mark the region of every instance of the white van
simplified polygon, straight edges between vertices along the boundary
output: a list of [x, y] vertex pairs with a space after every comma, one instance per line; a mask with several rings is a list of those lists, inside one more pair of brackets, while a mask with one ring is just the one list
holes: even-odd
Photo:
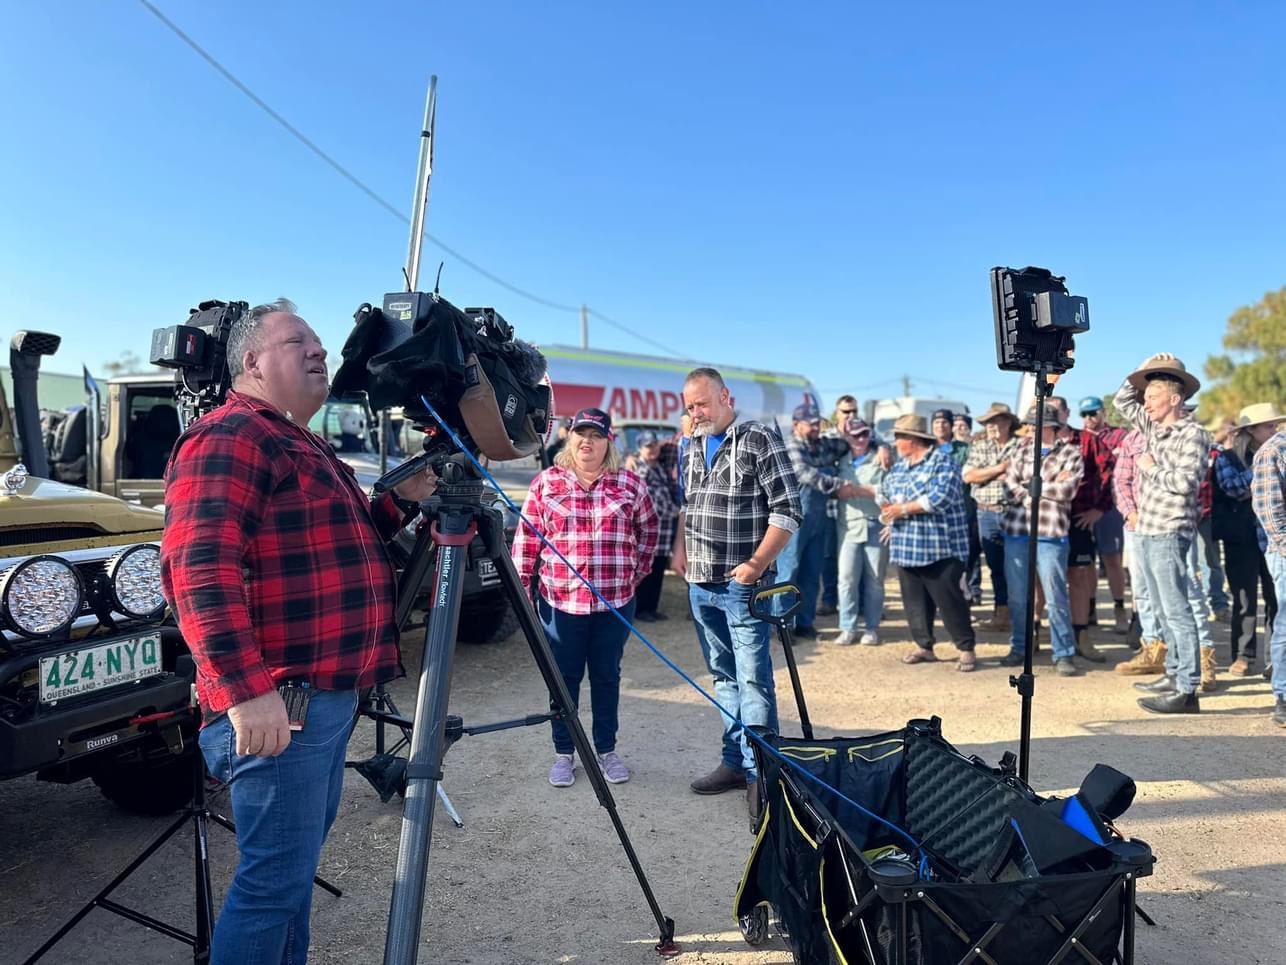
[[885, 440], [891, 440], [894, 423], [899, 416], [910, 414], [919, 415], [930, 421], [934, 411], [944, 408], [949, 409], [954, 413], [971, 414], [968, 406], [961, 401], [938, 398], [929, 398], [905, 396], [897, 398], [884, 400], [868, 400], [864, 406], [864, 418], [874, 429], [876, 435]]

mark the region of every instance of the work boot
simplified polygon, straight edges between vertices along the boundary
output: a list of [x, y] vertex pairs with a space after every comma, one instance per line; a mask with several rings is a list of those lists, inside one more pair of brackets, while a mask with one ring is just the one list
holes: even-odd
[[1214, 691], [1217, 686], [1217, 671], [1215, 651], [1213, 647], [1202, 647], [1200, 651], [1200, 691], [1208, 693]]
[[1176, 678], [1167, 674], [1154, 681], [1144, 683], [1140, 682], [1133, 685], [1136, 690], [1149, 694], [1155, 694], [1178, 693], [1178, 687]]
[[991, 619], [981, 622], [981, 629], [990, 632], [1009, 632], [1012, 628], [1009, 606], [996, 606]]
[[721, 762], [719, 766], [709, 774], [692, 782], [690, 786], [694, 792], [704, 795], [713, 795], [732, 790], [744, 790], [747, 785], [746, 773], [742, 769], [735, 768]]
[[1249, 676], [1253, 669], [1254, 657], [1243, 654], [1233, 661], [1228, 669], [1228, 671], [1231, 675], [1241, 677]]
[[1073, 657], [1061, 657], [1054, 660], [1054, 667], [1057, 673], [1061, 676], [1078, 676], [1080, 672], [1075, 663]]
[[1107, 659], [1097, 648], [1090, 639], [1089, 629], [1085, 629], [1076, 634], [1076, 654], [1093, 663], [1105, 663]]
[[1155, 640], [1149, 640], [1143, 642], [1138, 652], [1129, 660], [1116, 665], [1115, 672], [1126, 675], [1151, 675], [1163, 673], [1165, 668], [1166, 645], [1163, 641]]
[[1271, 718], [1274, 723], [1280, 726], [1286, 727], [1286, 698], [1277, 697], [1274, 711]]
[[1119, 635], [1124, 635], [1129, 632], [1130, 624], [1130, 619], [1123, 604], [1118, 604], [1114, 606], [1114, 622], [1115, 620], [1114, 632]]
[[1188, 694], [1176, 693], [1159, 695], [1138, 699], [1138, 704], [1141, 708], [1153, 713], [1164, 714], [1196, 714], [1200, 712], [1199, 698], [1196, 693]]

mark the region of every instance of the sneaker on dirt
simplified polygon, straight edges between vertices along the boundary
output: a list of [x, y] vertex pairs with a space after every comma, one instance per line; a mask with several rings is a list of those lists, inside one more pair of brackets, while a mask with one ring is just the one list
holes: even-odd
[[626, 782], [630, 779], [631, 773], [614, 751], [599, 756], [599, 762], [607, 782], [614, 784], [621, 784]]
[[555, 787], [568, 787], [572, 785], [575, 779], [574, 772], [575, 768], [574, 761], [574, 755], [568, 755], [558, 754], [555, 762], [549, 773], [549, 783]]

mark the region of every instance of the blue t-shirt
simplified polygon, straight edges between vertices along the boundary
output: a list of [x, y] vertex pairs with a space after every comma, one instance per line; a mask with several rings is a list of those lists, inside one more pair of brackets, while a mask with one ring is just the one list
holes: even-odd
[[[706, 436], [705, 461], [705, 467], [708, 472], [719, 447], [727, 437], [728, 431], [717, 435]], [[690, 447], [690, 437], [683, 437], [679, 444], [679, 466], [682, 467], [684, 457]], [[684, 505], [686, 501], [684, 486], [683, 472], [680, 470], [678, 481], [678, 497], [680, 505]]]

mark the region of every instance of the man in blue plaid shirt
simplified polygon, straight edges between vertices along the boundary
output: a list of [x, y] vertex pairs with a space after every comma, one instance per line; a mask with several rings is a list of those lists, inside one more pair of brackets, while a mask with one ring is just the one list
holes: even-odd
[[[1254, 459], [1252, 489], [1253, 508], [1267, 538], [1266, 558], [1279, 602], [1286, 601], [1286, 429], [1281, 429], [1261, 446]], [[1286, 726], [1286, 615], [1279, 609], [1273, 623], [1270, 644], [1272, 667], [1272, 688], [1276, 699], [1272, 719], [1278, 726]]]
[[890, 547], [890, 559], [898, 568], [902, 599], [916, 650], [902, 658], [908, 664], [935, 662], [933, 624], [937, 610], [942, 612], [943, 621], [959, 653], [957, 669], [966, 672], [975, 670], [974, 639], [970, 608], [960, 581], [970, 554], [962, 477], [957, 461], [938, 444], [922, 416], [901, 416], [893, 426], [894, 443], [900, 458], [884, 480], [880, 492], [881, 518]]

